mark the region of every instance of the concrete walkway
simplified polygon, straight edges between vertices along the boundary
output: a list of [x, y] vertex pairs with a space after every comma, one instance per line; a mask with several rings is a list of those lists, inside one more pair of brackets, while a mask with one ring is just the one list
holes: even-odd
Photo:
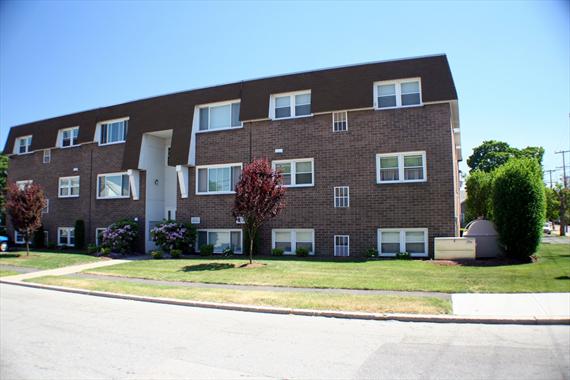
[[13, 271], [13, 272], [24, 273], [28, 273], [33, 272], [41, 270], [40, 269], [29, 267], [16, 266], [10, 265], [0, 264], [0, 270]]
[[486, 316], [509, 317], [570, 317], [570, 293], [521, 293], [517, 294], [452, 294], [453, 314], [461, 316]]
[[41, 277], [48, 276], [62, 276], [80, 272], [86, 270], [92, 269], [125, 263], [129, 262], [129, 260], [105, 260], [92, 263], [82, 264], [47, 270], [42, 270], [10, 276], [3, 277], [2, 280], [6, 282], [21, 282], [24, 280]]

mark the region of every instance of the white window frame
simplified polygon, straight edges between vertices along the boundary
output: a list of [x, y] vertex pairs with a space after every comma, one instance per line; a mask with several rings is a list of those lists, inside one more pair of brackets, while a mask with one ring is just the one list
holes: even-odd
[[65, 230], [69, 231], [73, 231], [74, 238], [75, 240], [75, 234], [74, 227], [58, 227], [57, 230], [57, 246], [62, 246], [73, 247], [75, 246], [74, 242], [73, 244], [70, 243], [70, 239], [68, 234], [67, 243], [65, 244], [60, 244], [60, 240], [62, 231]]
[[[275, 120], [284, 120], [298, 118], [309, 117], [313, 117], [312, 108], [312, 96], [310, 88], [309, 90], [303, 90], [291, 92], [279, 93], [270, 95], [270, 104], [269, 115], [270, 119]], [[296, 112], [296, 108], [295, 97], [298, 95], [304, 95], [307, 94], [311, 96], [311, 104], [310, 102], [311, 112], [307, 115], [303, 115], [297, 116], [295, 110]], [[275, 106], [276, 98], [281, 97], [288, 97], [290, 98], [290, 102], [289, 106], [290, 110], [290, 117], [285, 117], [277, 118], [275, 114]]]
[[[79, 136], [79, 126], [75, 126], [73, 127], [65, 128], [59, 130], [58, 135], [57, 147], [60, 148], [70, 148], [74, 147], [79, 146], [78, 142], [74, 144], [73, 143], [73, 130], [77, 130], [78, 135], [77, 140]], [[71, 132], [72, 139], [71, 140], [72, 145], [65, 146], [63, 145], [64, 137], [63, 139], [64, 132]]]
[[[241, 252], [238, 252], [234, 251], [234, 254], [240, 254], [240, 255], [244, 253], [244, 244], [243, 238], [244, 240], [244, 234], [242, 229], [199, 229], [195, 231], [197, 232], [195, 233], [203, 232], [210, 233], [208, 232], [221, 233], [229, 233], [230, 235], [230, 244], [231, 242], [231, 233], [234, 232], [239, 232], [240, 236]], [[196, 244], [195, 251], [198, 252], [200, 251], [200, 247], [198, 247], [198, 235], [196, 235]], [[211, 244], [209, 240], [209, 236], [207, 233], [207, 243], [205, 244]], [[224, 252], [214, 251], [214, 253], [219, 254], [223, 253]]]
[[[373, 102], [375, 110], [385, 110], [399, 108], [407, 108], [423, 106], [422, 88], [421, 77], [415, 77], [413, 78], [407, 78], [395, 80], [381, 81], [377, 81], [373, 83], [373, 95], [374, 97]], [[409, 105], [402, 105], [401, 95], [401, 83], [418, 81], [419, 85], [419, 96], [420, 100], [419, 104]], [[394, 84], [395, 86], [396, 106], [388, 107], [384, 107], [380, 108], [378, 102], [378, 86], [383, 85], [390, 85]]]
[[[80, 176], [68, 176], [64, 177], [59, 177], [58, 180], [58, 198], [76, 198], [80, 196], [80, 188], [81, 184], [80, 180]], [[77, 195], [72, 195], [71, 192], [72, 187], [71, 184], [71, 180], [75, 178], [79, 179], [78, 180], [79, 184], [78, 188], [79, 190]], [[61, 191], [60, 191], [62, 187], [61, 184], [62, 180], [69, 180], [69, 185], [65, 187], [67, 187], [69, 191], [69, 195], [61, 195]]]
[[[102, 173], [97, 175], [96, 192], [96, 199], [125, 199], [130, 198], [131, 194], [130, 183], [130, 179], [128, 173], [129, 172], [116, 172], [112, 173]], [[111, 196], [103, 197], [105, 196], [100, 196], [99, 192], [99, 188], [101, 177], [112, 176], [117, 176], [122, 175], [120, 176], [126, 175], [127, 177], [128, 185], [127, 183], [128, 193], [125, 197], [124, 195], [118, 196]]]
[[[332, 113], [332, 131], [336, 133], [344, 132], [348, 132], [348, 112], [346, 111], [337, 111]], [[336, 123], [341, 123], [344, 122], [345, 124], [345, 129], [336, 129]], [[335, 115], [342, 115], [341, 119], [335, 119]]]
[[308, 253], [310, 255], [314, 255], [316, 251], [315, 230], [313, 229], [298, 228], [296, 229], [272, 229], [272, 249], [276, 248], [276, 241], [275, 237], [277, 232], [286, 232], [290, 233], [291, 239], [291, 251], [284, 251], [284, 255], [296, 255], [297, 243], [297, 232], [310, 232], [312, 239], [313, 251]]
[[[334, 208], [349, 208], [350, 206], [350, 193], [349, 186], [336, 186], [338, 187], [333, 187], [333, 204]], [[341, 201], [342, 204], [342, 201], [346, 200], [346, 206], [338, 206], [337, 203], [337, 199]], [[342, 190], [346, 189], [346, 195], [343, 195], [337, 194], [337, 190], [341, 191], [342, 188]]]
[[[14, 230], [14, 241], [16, 244], [20, 244], [22, 245], [26, 243], [23, 237], [23, 234], [21, 234], [16, 230]], [[32, 244], [32, 240], [28, 241], [29, 244]]]
[[99, 247], [101, 246], [101, 242], [99, 240], [99, 231], [103, 231], [107, 229], [104, 227], [99, 227], [95, 229], [95, 244], [98, 248]]
[[[315, 171], [314, 158], [305, 158], [301, 159], [296, 159], [278, 160], [272, 161], [272, 169], [276, 171], [276, 164], [291, 163], [291, 184], [287, 185], [283, 184], [282, 186], [287, 188], [304, 187], [314, 187], [315, 181]], [[296, 184], [296, 166], [298, 162], [306, 162], [310, 160], [312, 169], [311, 176], [311, 184]]]
[[[228, 164], [222, 164], [206, 165], [196, 166], [195, 175], [195, 195], [216, 195], [231, 194], [235, 194], [235, 190], [225, 191], [213, 191], [199, 192], [199, 169], [227, 168], [228, 166], [230, 169], [230, 177], [231, 175], [232, 167], [237, 166], [243, 171], [243, 163], [232, 163]], [[208, 177], [209, 178], [209, 170], [208, 171]], [[207, 180], [209, 182], [208, 178]], [[230, 179], [231, 181], [231, 176]]]
[[[240, 103], [240, 113], [241, 111], [241, 98], [231, 100], [212, 103], [202, 104], [195, 107], [195, 114], [197, 115], [196, 122], [197, 122], [196, 133], [204, 133], [222, 131], [233, 130], [243, 128], [243, 122], [239, 119], [240, 125], [238, 126], [222, 128], [214, 129], [210, 129], [211, 113], [210, 107], [216, 107], [234, 104], [235, 103]], [[200, 130], [200, 109], [208, 107], [208, 129], [204, 130]], [[231, 123], [231, 106], [230, 108], [230, 125]]]
[[49, 200], [47, 197], [45, 200], [45, 207], [42, 209], [41, 214], [48, 214], [49, 212]]
[[429, 257], [429, 247], [428, 243], [429, 237], [427, 228], [379, 228], [377, 231], [377, 248], [379, 256], [384, 257], [395, 257], [398, 253], [382, 253], [381, 247], [382, 239], [382, 232], [399, 232], [400, 236], [399, 245], [400, 243], [400, 252], [406, 252], [406, 239], [405, 241], [406, 232], [424, 232], [424, 241], [425, 253], [419, 253], [411, 254], [412, 257]]
[[21, 190], [24, 190], [27, 185], [29, 185], [33, 184], [33, 180], [18, 180], [20, 181], [16, 181], [16, 183], [17, 187]]
[[[349, 257], [350, 255], [350, 236], [348, 235], [334, 235], [333, 240], [334, 248], [333, 255], [336, 257]], [[347, 249], [346, 255], [343, 255], [337, 254], [337, 248], [345, 247], [342, 245], [338, 245], [337, 242], [337, 238], [341, 238], [342, 239], [346, 238], [346, 240], [348, 244], [346, 245]]]
[[[108, 124], [112, 123], [129, 121], [131, 117], [124, 117], [120, 118], [101, 121], [97, 123], [97, 125], [95, 135], [95, 141], [97, 141], [98, 145], [101, 146], [111, 145], [125, 143], [127, 138], [128, 128], [127, 131], [123, 131], [123, 135], [124, 139], [119, 141], [111, 142], [101, 143], [101, 129], [103, 124]], [[109, 130], [107, 128], [107, 141], [109, 140], [108, 137]]]
[[[18, 155], [22, 155], [31, 153], [32, 152], [31, 148], [32, 140], [32, 135], [25, 135], [27, 136], [22, 136], [18, 137], [15, 139], [14, 150], [14, 154]], [[20, 142], [22, 141], [24, 140], [26, 141], [25, 150], [24, 152], [20, 152]]]
[[[376, 154], [376, 180], [377, 184], [405, 183], [418, 183], [427, 181], [427, 176], [426, 151], [413, 151], [411, 152], [386, 153]], [[404, 175], [405, 171], [404, 164], [404, 156], [412, 156], [415, 155], [422, 155], [422, 161], [423, 177], [422, 179], [406, 180]], [[384, 157], [395, 157], [395, 155], [398, 159], [398, 180], [383, 181], [381, 180], [380, 165], [380, 159]]]
[[51, 162], [51, 149], [44, 149], [43, 152], [43, 161], [42, 159], [43, 164], [47, 164]]

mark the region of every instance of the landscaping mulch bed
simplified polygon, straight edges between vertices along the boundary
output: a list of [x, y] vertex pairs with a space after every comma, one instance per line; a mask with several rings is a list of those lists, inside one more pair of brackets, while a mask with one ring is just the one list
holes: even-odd
[[430, 260], [429, 262], [436, 265], [443, 266], [456, 266], [485, 267], [504, 266], [525, 264], [537, 262], [538, 260], [536, 256], [532, 256], [527, 259], [499, 258], [474, 259], [456, 260]]

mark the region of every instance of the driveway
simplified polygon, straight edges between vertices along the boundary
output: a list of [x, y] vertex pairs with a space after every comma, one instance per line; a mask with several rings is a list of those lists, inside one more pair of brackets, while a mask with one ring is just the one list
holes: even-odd
[[0, 379], [75, 379], [114, 378], [137, 379], [198, 378], [220, 379], [227, 378], [334, 378], [341, 379], [362, 378], [537, 379], [570, 379], [570, 326], [459, 325], [368, 321], [264, 314], [184, 307], [87, 296], [1, 284], [0, 289]]

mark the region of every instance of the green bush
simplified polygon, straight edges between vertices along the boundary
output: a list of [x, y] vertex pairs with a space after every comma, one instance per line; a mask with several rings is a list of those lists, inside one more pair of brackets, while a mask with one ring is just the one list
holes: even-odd
[[157, 251], [151, 251], [151, 257], [156, 260], [161, 259], [163, 258], [163, 254], [162, 251], [155, 250]]
[[471, 172], [466, 182], [466, 189], [468, 196], [466, 200], [466, 222], [482, 217], [488, 220], [492, 220], [492, 195], [494, 172], [485, 172], [478, 170], [476, 170]]
[[123, 219], [108, 226], [103, 232], [101, 236], [102, 246], [110, 248], [112, 252], [121, 253], [129, 253], [133, 251], [138, 235], [138, 223], [128, 219]]
[[494, 181], [493, 192], [493, 210], [494, 220], [499, 234], [500, 240], [507, 255], [522, 258], [532, 255], [536, 250], [540, 242], [545, 215], [545, 195], [541, 168], [537, 161], [533, 159], [523, 158], [525, 159], [512, 159], [497, 170]]
[[281, 248], [273, 248], [271, 252], [273, 256], [283, 256], [284, 252], [285, 251]]
[[309, 251], [308, 249], [303, 247], [300, 247], [296, 249], [296, 255], [299, 257], [307, 257], [309, 255]]
[[48, 244], [47, 248], [51, 250], [53, 250], [57, 249], [57, 244], [54, 242], [48, 242]]
[[224, 256], [230, 256], [234, 255], [234, 252], [232, 248], [230, 247], [228, 247], [224, 249], [222, 253], [223, 253]]
[[406, 252], [398, 252], [395, 257], [399, 260], [410, 260], [411, 258], [411, 257], [410, 253]]
[[43, 226], [40, 226], [34, 233], [32, 239], [32, 245], [35, 249], [39, 249], [44, 248], [45, 244], [45, 239]]
[[371, 258], [378, 257], [378, 252], [376, 248], [368, 248], [365, 253], [365, 257]]
[[98, 247], [94, 244], [89, 244], [87, 247], [87, 253], [91, 255], [97, 253], [98, 249]]
[[111, 248], [107, 247], [102, 247], [100, 250], [100, 252], [102, 256], [106, 256], [110, 255], [111, 251]]
[[173, 249], [170, 251], [170, 255], [172, 259], [177, 259], [181, 258], [182, 252], [182, 250], [180, 249]]
[[74, 245], [76, 249], [81, 249], [85, 248], [85, 224], [83, 220], [77, 220], [75, 223], [75, 229], [74, 233], [75, 241], [75, 245]]
[[209, 256], [213, 254], [214, 250], [214, 246], [211, 244], [205, 244], [200, 247], [200, 255], [203, 256]]

